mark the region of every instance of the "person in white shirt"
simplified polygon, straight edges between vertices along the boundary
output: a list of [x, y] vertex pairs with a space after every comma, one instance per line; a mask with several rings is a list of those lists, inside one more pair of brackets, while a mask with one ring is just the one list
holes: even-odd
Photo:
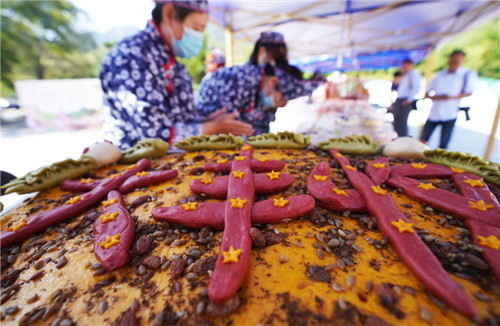
[[441, 138], [439, 147], [445, 149], [447, 148], [458, 115], [460, 99], [471, 95], [477, 78], [477, 73], [462, 66], [466, 54], [460, 50], [456, 50], [449, 56], [448, 68], [438, 72], [431, 81], [428, 87], [426, 97], [432, 99], [433, 103], [429, 116], [423, 128], [421, 139], [427, 142], [436, 127], [441, 124]]
[[413, 63], [411, 59], [405, 59], [401, 66], [401, 73], [403, 74], [397, 90], [397, 98], [393, 106], [394, 124], [394, 128], [398, 135], [398, 137], [403, 137], [408, 135], [408, 131], [407, 122], [409, 114], [415, 104], [416, 99], [415, 98], [421, 87], [421, 75], [417, 70], [413, 68]]

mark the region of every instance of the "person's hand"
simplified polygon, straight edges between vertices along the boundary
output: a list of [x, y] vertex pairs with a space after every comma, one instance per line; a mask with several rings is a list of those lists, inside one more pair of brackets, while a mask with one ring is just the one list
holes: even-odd
[[408, 104], [408, 100], [403, 100], [402, 102], [402, 106], [406, 106]]
[[225, 113], [225, 108], [224, 108], [211, 114], [210, 116], [215, 116], [215, 118], [209, 121], [203, 122], [203, 133], [208, 135], [220, 133], [231, 133], [235, 135], [242, 135], [249, 136], [253, 135], [254, 131], [252, 125], [236, 120], [239, 116], [238, 112], [229, 113]]
[[202, 122], [209, 121], [213, 120], [223, 115], [227, 111], [226, 107], [224, 107], [220, 109], [216, 111], [215, 111], [203, 118]]

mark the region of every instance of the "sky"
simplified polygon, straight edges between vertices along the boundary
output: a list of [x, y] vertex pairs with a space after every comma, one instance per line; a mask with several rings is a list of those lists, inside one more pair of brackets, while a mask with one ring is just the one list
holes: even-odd
[[141, 29], [145, 26], [147, 21], [151, 16], [151, 12], [153, 8], [154, 4], [153, 0], [70, 0], [74, 5], [84, 11], [88, 14], [88, 18], [79, 22], [80, 27], [88, 31], [94, 31], [100, 33], [105, 33], [115, 27], [133, 26]]

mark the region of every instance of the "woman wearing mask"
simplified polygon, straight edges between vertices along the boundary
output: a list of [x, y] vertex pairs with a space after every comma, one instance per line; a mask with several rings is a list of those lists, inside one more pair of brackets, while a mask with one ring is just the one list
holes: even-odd
[[106, 138], [123, 148], [128, 148], [144, 137], [160, 138], [171, 143], [189, 136], [204, 134], [229, 133], [240, 135], [251, 135], [254, 131], [250, 124], [236, 120], [238, 113], [226, 113], [224, 109], [219, 109], [206, 118], [205, 123], [201, 121], [194, 106], [191, 79], [184, 65], [176, 60], [177, 56], [187, 58], [193, 57], [199, 53], [203, 44], [203, 32], [208, 21], [208, 6], [206, 0], [197, 0], [175, 1], [157, 0], [152, 15], [153, 20], [148, 22], [146, 28], [137, 34], [122, 41], [113, 47], [108, 56], [104, 59], [100, 76], [104, 94], [103, 127]]
[[268, 63], [274, 66], [276, 75], [279, 80], [279, 85], [284, 102], [290, 100], [303, 96], [309, 96], [320, 85], [325, 81], [309, 80], [303, 80], [302, 71], [288, 63], [288, 56], [287, 47], [282, 34], [275, 32], [262, 32], [260, 37], [255, 44], [254, 49], [250, 57], [249, 63], [254, 66], [261, 67]]
[[252, 65], [248, 65], [225, 67], [219, 69], [204, 78], [196, 94], [195, 99], [196, 105], [201, 115], [209, 116], [211, 114], [221, 106], [226, 108], [228, 112], [238, 112], [241, 121], [252, 125], [256, 134], [269, 132], [269, 123], [275, 119], [275, 112], [277, 107], [286, 105], [279, 90], [278, 79], [273, 68], [270, 64], [266, 64], [262, 69]]

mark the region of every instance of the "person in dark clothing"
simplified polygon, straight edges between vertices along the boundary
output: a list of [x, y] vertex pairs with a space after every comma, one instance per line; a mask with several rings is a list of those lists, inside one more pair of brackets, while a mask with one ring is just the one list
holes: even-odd
[[156, 0], [156, 6], [152, 13], [153, 20], [149, 21], [145, 29], [115, 45], [103, 62], [100, 75], [104, 98], [103, 119], [102, 126], [106, 138], [124, 149], [134, 145], [137, 141], [147, 137], [163, 139], [171, 144], [187, 137], [204, 134], [231, 133], [239, 135], [250, 135], [255, 133], [250, 125], [237, 120], [237, 113], [227, 113], [221, 107], [209, 117], [202, 121], [195, 108], [190, 75], [184, 65], [175, 58], [180, 57], [189, 58], [198, 54], [203, 45], [203, 32], [208, 21], [208, 5], [206, 0], [183, 0], [176, 1]]
[[238, 112], [240, 120], [246, 123], [251, 124], [257, 134], [269, 132], [270, 122], [274, 121], [277, 107], [286, 105], [283, 99], [278, 84], [279, 82], [274, 69], [270, 64], [266, 64], [262, 70], [255, 66], [249, 64], [240, 66], [224, 67], [217, 70], [203, 79], [195, 96], [195, 102], [198, 110], [202, 115], [207, 116], [211, 114], [221, 106], [226, 108], [227, 112], [231, 113]]
[[276, 75], [279, 80], [279, 85], [282, 96], [285, 101], [291, 100], [299, 97], [311, 95], [314, 90], [325, 81], [308, 80], [304, 80], [301, 70], [289, 64], [288, 60], [287, 47], [282, 34], [275, 32], [262, 32], [260, 37], [255, 44], [254, 49], [249, 60], [249, 64], [262, 68], [268, 63], [274, 66]]

